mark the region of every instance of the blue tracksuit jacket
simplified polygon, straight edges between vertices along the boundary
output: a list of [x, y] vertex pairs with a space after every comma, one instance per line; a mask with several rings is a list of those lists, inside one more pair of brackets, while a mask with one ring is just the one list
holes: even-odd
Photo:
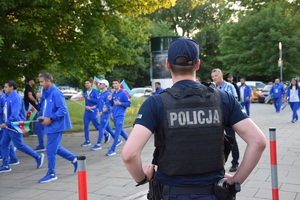
[[99, 98], [98, 102], [98, 106], [97, 104], [99, 111], [100, 112], [102, 112], [104, 108], [107, 108], [107, 111], [104, 113], [102, 114], [110, 114], [111, 110], [111, 104], [109, 100], [108, 101], [108, 97], [111, 93], [107, 90], [105, 92], [100, 94], [98, 98]]
[[[239, 98], [244, 101], [242, 102], [251, 102], [251, 98], [250, 98], [252, 94], [251, 95], [252, 92], [251, 87], [247, 85], [245, 85], [244, 94], [244, 96]], [[242, 85], [238, 87], [238, 88], [240, 92], [240, 88], [242, 87]], [[247, 98], [248, 96], [248, 100], [244, 100]]]
[[7, 111], [7, 117], [8, 117], [5, 123], [9, 128], [12, 128], [11, 122], [19, 121], [23, 121], [27, 118], [25, 116], [25, 111], [24, 102], [22, 98], [18, 94], [16, 90], [13, 90], [7, 97], [6, 95]]
[[273, 84], [273, 85], [270, 91], [270, 95], [274, 96], [272, 97], [276, 99], [277, 98], [281, 98], [282, 95], [285, 94], [285, 90], [283, 84], [279, 83], [280, 84]]
[[[86, 90], [84, 93], [85, 103], [86, 106], [90, 106], [91, 107], [97, 105], [98, 102], [98, 98], [99, 94], [97, 90], [93, 89], [92, 89], [90, 94], [88, 95], [88, 94]], [[97, 112], [97, 108], [93, 109], [95, 111], [93, 112]], [[87, 99], [88, 96], [90, 97], [90, 100]]]
[[44, 99], [43, 106], [44, 104], [43, 113], [43, 117], [52, 118], [53, 120], [48, 126], [44, 126], [44, 129], [45, 133], [53, 133], [62, 132], [66, 130], [71, 129], [72, 127], [71, 121], [68, 112], [68, 110], [65, 99], [61, 91], [53, 84], [52, 85], [49, 89], [45, 89], [43, 92]]
[[[112, 100], [110, 102], [113, 107], [112, 113], [114, 118], [121, 117], [125, 117], [126, 109], [126, 108], [131, 106], [131, 103], [126, 93], [121, 89], [120, 88], [118, 92], [114, 91], [112, 94]], [[119, 105], [114, 104], [114, 103], [115, 100], [118, 100], [123, 104]]]

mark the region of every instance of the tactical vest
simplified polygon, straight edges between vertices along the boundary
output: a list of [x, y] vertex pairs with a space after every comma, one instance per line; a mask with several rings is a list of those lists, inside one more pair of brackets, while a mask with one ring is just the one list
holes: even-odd
[[169, 88], [165, 90], [160, 94], [163, 104], [163, 125], [159, 132], [155, 134], [155, 147], [153, 164], [156, 164], [161, 172], [170, 176], [177, 175], [193, 175], [217, 171], [223, 169], [225, 161], [224, 154], [224, 128], [222, 104], [219, 91], [212, 87], [202, 86], [198, 88]]

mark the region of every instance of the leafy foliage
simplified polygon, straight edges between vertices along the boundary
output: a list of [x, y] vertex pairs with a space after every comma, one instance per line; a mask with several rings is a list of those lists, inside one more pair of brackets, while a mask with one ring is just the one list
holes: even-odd
[[283, 73], [287, 75], [283, 79], [289, 79], [300, 72], [295, 66], [299, 66], [300, 62], [299, 51], [299, 13], [294, 12], [295, 7], [292, 4], [282, 1], [281, 4], [275, 3], [269, 3], [267, 4], [257, 12], [245, 16], [239, 19], [238, 23], [231, 22], [233, 23], [224, 24], [220, 29], [221, 41], [220, 47], [222, 55], [220, 59], [225, 65], [227, 70], [231, 70], [240, 76], [253, 77], [263, 80], [273, 80], [274, 77], [279, 77], [279, 69], [277, 66], [279, 55], [278, 43], [282, 41], [283, 47], [283, 58], [284, 62]]
[[162, 6], [170, 6], [173, 1], [169, 0], [160, 1], [158, 0], [150, 0], [146, 1], [140, 0], [133, 1], [129, 0], [109, 0], [105, 1], [85, 0], [77, 0], [33, 1], [25, 0], [21, 1], [7, 0], [0, 1], [0, 23], [1, 21], [0, 33], [3, 39], [3, 45], [0, 52], [0, 59], [3, 69], [0, 75], [0, 79], [8, 78], [20, 81], [22, 76], [37, 76], [37, 73], [42, 70], [49, 70], [50, 72], [64, 74], [66, 79], [76, 79], [80, 82], [87, 77], [91, 77], [98, 73], [105, 73], [113, 70], [114, 65], [122, 65], [135, 64], [132, 58], [140, 56], [143, 51], [143, 45], [147, 42], [148, 36], [148, 22], [137, 16], [142, 13], [146, 14]]

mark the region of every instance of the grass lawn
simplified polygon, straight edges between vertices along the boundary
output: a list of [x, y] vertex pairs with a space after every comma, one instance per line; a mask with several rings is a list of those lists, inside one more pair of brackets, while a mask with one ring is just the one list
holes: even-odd
[[[71, 120], [73, 126], [71, 130], [67, 131], [70, 132], [83, 132], [83, 117], [85, 104], [84, 100], [78, 101], [68, 100], [66, 101], [68, 107]], [[146, 99], [142, 98], [132, 98], [131, 101], [131, 107], [127, 108], [125, 120], [124, 127], [132, 125], [136, 117], [138, 111], [141, 105], [144, 101]], [[94, 126], [90, 122], [90, 130], [95, 130]], [[113, 122], [111, 120], [111, 127], [114, 128]]]

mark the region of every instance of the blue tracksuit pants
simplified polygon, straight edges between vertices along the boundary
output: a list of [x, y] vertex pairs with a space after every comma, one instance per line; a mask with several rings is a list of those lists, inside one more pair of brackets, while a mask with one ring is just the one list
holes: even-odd
[[65, 159], [71, 161], [72, 163], [76, 157], [74, 154], [70, 152], [66, 149], [60, 145], [60, 144], [62, 137], [63, 132], [58, 132], [60, 133], [47, 133], [47, 143], [46, 150], [48, 162], [48, 173], [54, 173], [55, 175], [56, 158], [56, 154], [57, 154]]
[[241, 102], [242, 109], [243, 108], [245, 108], [247, 115], [250, 116], [250, 102]]
[[289, 104], [291, 108], [291, 109], [293, 112], [292, 116], [292, 120], [296, 119], [297, 120], [298, 120], [298, 116], [297, 112], [299, 108], [299, 102], [289, 102]]
[[[10, 160], [15, 161], [17, 161], [18, 160], [16, 154], [14, 150], [14, 147], [10, 144], [8, 147], [8, 151], [7, 156], [9, 153]], [[3, 130], [1, 130], [0, 133], [0, 155], [2, 158], [2, 147], [1, 143], [3, 132]]]
[[[110, 123], [111, 122], [108, 122], [106, 127], [106, 131], [111, 135], [113, 139], [115, 138], [114, 135], [114, 130], [111, 128]], [[109, 119], [110, 121], [110, 118]]]
[[[6, 128], [3, 132], [1, 143], [2, 149], [3, 165], [5, 166], [9, 166], [8, 157], [8, 153], [9, 149], [10, 149], [10, 153], [12, 153], [13, 149], [12, 147], [10, 148], [9, 147], [11, 140], [16, 148], [24, 153], [29, 155], [37, 160], [39, 158], [39, 154], [32, 149], [23, 142], [23, 134], [14, 132], [7, 129]], [[11, 156], [11, 159], [17, 159], [15, 152], [12, 158]]]
[[103, 136], [104, 136], [105, 130], [106, 130], [109, 123], [110, 117], [110, 113], [106, 114], [102, 114], [100, 118], [100, 121], [98, 131], [98, 137], [97, 144], [101, 144]]
[[126, 141], [128, 138], [128, 137], [127, 133], [123, 130], [123, 126], [125, 117], [116, 117], [118, 118], [114, 118], [115, 132], [115, 136], [114, 141], [111, 147], [111, 150], [115, 151], [117, 144], [119, 140], [119, 136], [121, 135]]
[[92, 120], [93, 126], [98, 130], [99, 125], [98, 121], [97, 112], [93, 111], [95, 112], [89, 110], [85, 110], [84, 116], [83, 121], [84, 119], [84, 133], [85, 139], [86, 141], [90, 141], [89, 133], [90, 129], [89, 131], [89, 125]]
[[278, 98], [273, 98], [274, 107], [275, 107], [277, 113], [279, 113], [281, 108], [282, 102], [282, 98], [280, 97]]
[[43, 148], [44, 148], [44, 125], [40, 124], [42, 123], [36, 122], [35, 124], [35, 128], [37, 132], [38, 140], [38, 147]]

